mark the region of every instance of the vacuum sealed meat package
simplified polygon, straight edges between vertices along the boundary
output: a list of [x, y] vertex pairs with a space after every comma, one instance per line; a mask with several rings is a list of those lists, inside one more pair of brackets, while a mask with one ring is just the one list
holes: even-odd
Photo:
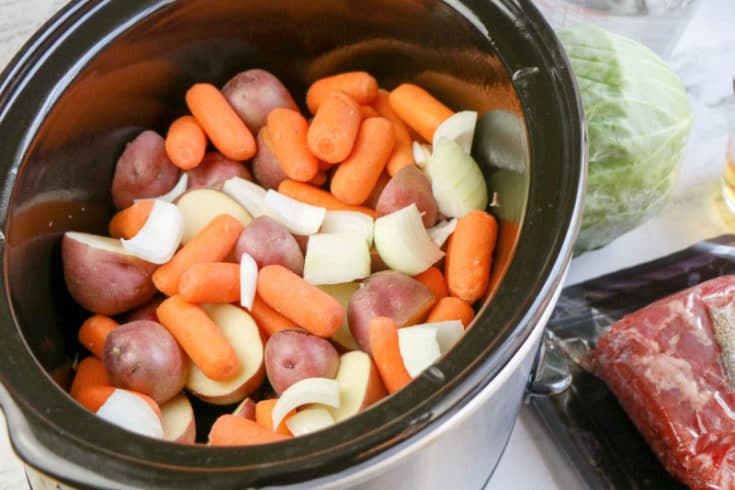
[[735, 275], [724, 275], [670, 295], [621, 318], [598, 338], [593, 361], [595, 374], [602, 378], [658, 458], [669, 472], [693, 489], [735, 489]]

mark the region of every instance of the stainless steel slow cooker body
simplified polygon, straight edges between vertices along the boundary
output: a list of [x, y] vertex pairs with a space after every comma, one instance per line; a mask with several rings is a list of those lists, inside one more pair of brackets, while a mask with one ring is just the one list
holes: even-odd
[[[0, 171], [5, 177], [0, 212], [3, 225], [3, 295], [0, 302], [0, 396], [15, 449], [27, 463], [69, 485], [94, 488], [235, 488], [289, 485], [347, 487], [390, 485], [395, 488], [471, 488], [481, 485], [496, 466], [515, 420], [542, 330], [559, 292], [581, 215], [585, 170], [585, 137], [581, 105], [569, 65], [554, 34], [528, 0], [463, 1], [403, 0], [297, 2], [284, 0], [238, 2], [221, 0], [160, 1], [132, 0], [124, 2], [74, 1], [44, 26], [13, 61], [0, 81]], [[75, 333], [85, 314], [66, 294], [60, 267], [59, 240], [64, 231], [75, 230], [103, 233], [113, 210], [108, 194], [114, 162], [127, 141], [144, 127], [163, 131], [172, 118], [184, 112], [183, 92], [194, 81], [222, 83], [239, 70], [258, 66], [275, 72], [302, 101], [306, 85], [322, 75], [352, 69], [367, 69], [388, 89], [406, 80], [420, 83], [455, 108], [474, 109], [482, 115], [473, 150], [497, 199], [492, 210], [501, 223], [491, 291], [463, 340], [434, 367], [417, 378], [409, 387], [356, 417], [325, 431], [281, 444], [256, 447], [216, 448], [174, 445], [134, 435], [102, 421], [80, 407], [63, 391], [72, 358], [80, 352]], [[201, 408], [200, 431], [220, 412]]]

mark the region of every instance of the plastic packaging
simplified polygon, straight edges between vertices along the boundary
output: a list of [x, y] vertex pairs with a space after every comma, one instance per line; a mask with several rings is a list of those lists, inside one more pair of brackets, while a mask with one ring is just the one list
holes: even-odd
[[560, 396], [533, 399], [531, 404], [591, 488], [684, 488], [665, 471], [663, 467], [693, 488], [735, 488], [735, 391], [726, 370], [721, 348], [722, 336], [716, 339], [712, 318], [735, 301], [735, 247], [735, 236], [729, 235], [699, 243], [675, 254], [568, 288], [564, 291], [549, 325], [550, 337], [549, 346], [565, 355], [573, 375], [572, 387]]

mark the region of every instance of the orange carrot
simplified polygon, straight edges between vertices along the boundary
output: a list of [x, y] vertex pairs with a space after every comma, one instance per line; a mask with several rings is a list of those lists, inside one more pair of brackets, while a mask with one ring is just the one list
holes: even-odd
[[224, 414], [217, 418], [210, 431], [209, 436], [209, 444], [213, 446], [236, 446], [262, 444], [281, 441], [290, 439], [290, 437], [269, 430], [264, 428], [255, 422], [245, 418], [229, 414]]
[[337, 199], [329, 192], [309, 184], [286, 179], [281, 182], [277, 190], [283, 194], [299, 201], [316, 206], [323, 207], [329, 210], [345, 210], [361, 212], [375, 218], [376, 214], [374, 210], [366, 207], [349, 205]]
[[400, 353], [398, 335], [398, 325], [391, 319], [387, 317], [376, 317], [370, 323], [368, 329], [370, 346], [375, 364], [386, 388], [391, 394], [399, 390], [411, 381], [411, 377], [407, 371]]
[[212, 143], [224, 156], [233, 160], [243, 161], [252, 157], [256, 152], [256, 142], [250, 130], [240, 118], [224, 96], [213, 84], [199, 83], [192, 86], [186, 93], [186, 102], [189, 109]]
[[301, 329], [296, 324], [269, 306], [256, 293], [251, 311], [250, 312], [256, 323], [265, 333], [269, 337], [282, 330]]
[[94, 385], [85, 387], [79, 390], [74, 398], [78, 402], [83, 406], [92, 412], [96, 413], [117, 388], [110, 385]]
[[297, 111], [278, 107], [269, 113], [267, 119], [267, 125], [269, 137], [269, 145], [276, 156], [285, 174], [290, 178], [298, 181], [307, 182], [314, 178], [319, 170], [319, 161], [308, 148], [307, 137], [309, 126], [307, 120]]
[[330, 93], [320, 106], [312, 121], [307, 134], [307, 144], [312, 153], [318, 158], [328, 163], [339, 163], [346, 159], [352, 149], [356, 139], [362, 118], [359, 105], [353, 98], [341, 91], [335, 91]]
[[255, 419], [256, 423], [269, 430], [281, 434], [288, 436], [292, 436], [292, 434], [285, 423], [287, 419], [297, 413], [295, 409], [291, 410], [284, 418], [279, 425], [274, 431], [272, 413], [277, 400], [278, 399], [268, 399], [266, 400], [262, 400], [256, 403], [255, 412]]
[[414, 84], [404, 83], [390, 92], [389, 102], [392, 109], [405, 123], [428, 142], [432, 142], [434, 132], [441, 123], [453, 114], [452, 110], [447, 107], [422, 88]]
[[153, 200], [141, 200], [126, 208], [121, 210], [114, 215], [108, 226], [108, 231], [111, 237], [129, 239], [136, 235], [143, 226], [147, 220], [153, 207]]
[[257, 282], [257, 292], [266, 304], [311, 333], [321, 337], [329, 338], [340, 328], [344, 317], [344, 310], [340, 303], [333, 297], [281, 265], [269, 265], [259, 271]]
[[361, 104], [360, 109], [361, 118], [364, 119], [371, 117], [377, 117], [381, 116], [372, 106], [368, 105], [362, 105]]
[[140, 397], [152, 408], [160, 419], [161, 413], [159, 405], [151, 398], [144, 394], [129, 390], [124, 390], [111, 386], [98, 385], [96, 386], [89, 386], [80, 390], [75, 398], [76, 401], [89, 410], [96, 413], [100, 408], [110, 397], [116, 390], [128, 391]]
[[207, 142], [207, 138], [205, 132], [195, 118], [189, 115], [178, 117], [171, 125], [166, 136], [165, 145], [166, 152], [172, 163], [183, 170], [189, 170], [198, 166], [203, 160], [206, 152]]
[[381, 195], [383, 190], [391, 179], [391, 176], [385, 171], [380, 175], [376, 184], [367, 200], [363, 204], [363, 206], [368, 208], [375, 209], [378, 201]]
[[168, 296], [172, 296], [178, 292], [181, 276], [192, 264], [207, 262], [218, 262], [224, 260], [233, 249], [243, 229], [243, 225], [235, 218], [227, 214], [222, 214], [214, 218], [166, 263], [161, 266], [153, 273], [152, 278], [154, 283], [158, 289]]
[[392, 123], [387, 119], [380, 117], [365, 119], [360, 128], [352, 153], [336, 170], [332, 177], [330, 188], [333, 195], [339, 200], [352, 205], [359, 205], [366, 201], [376, 184], [386, 164], [395, 143], [395, 134]]
[[445, 267], [445, 271], [449, 293], [471, 304], [483, 296], [487, 289], [492, 262], [492, 258], [497, 236], [497, 223], [494, 217], [487, 212], [474, 210], [459, 219], [452, 237], [451, 246], [447, 251], [447, 261]]
[[454, 320], [460, 320], [465, 328], [467, 327], [474, 317], [475, 313], [470, 304], [456, 297], [446, 296], [439, 300], [429, 314], [426, 320], [428, 322], [438, 322]]
[[395, 144], [386, 164], [386, 170], [392, 177], [401, 169], [407, 166], [414, 165], [413, 140], [407, 130], [399, 130], [397, 125], [394, 124], [394, 128], [396, 136]]
[[194, 263], [181, 276], [179, 288], [179, 293], [183, 299], [190, 303], [232, 303], [240, 300], [240, 264], [221, 262]]
[[88, 356], [80, 362], [77, 367], [75, 376], [70, 389], [70, 394], [75, 400], [80, 391], [88, 387], [95, 386], [112, 386], [104, 364], [99, 358], [92, 356]]
[[417, 280], [426, 286], [431, 292], [437, 300], [448, 296], [448, 292], [445, 278], [441, 271], [436, 267], [431, 267], [413, 278]]
[[240, 368], [240, 362], [234, 350], [225, 336], [214, 322], [201, 307], [186, 302], [180, 295], [175, 295], [163, 301], [156, 310], [159, 321], [173, 336], [192, 361], [207, 377], [219, 381], [223, 381], [232, 377]]
[[85, 320], [79, 330], [78, 335], [78, 339], [80, 343], [99, 359], [103, 358], [104, 346], [107, 336], [113, 329], [119, 325], [115, 320], [107, 316], [96, 314]]
[[383, 89], [379, 89], [378, 94], [373, 104], [374, 109], [379, 115], [388, 119], [393, 123], [396, 139], [395, 145], [386, 165], [386, 169], [389, 175], [393, 176], [397, 171], [406, 166], [414, 164], [413, 145], [413, 140], [409, 130], [403, 121], [398, 117], [390, 106], [389, 100], [390, 92]]
[[320, 187], [326, 183], [328, 179], [328, 175], [326, 171], [320, 170], [315, 176], [314, 178], [309, 181], [309, 184], [313, 185], [317, 187]]
[[320, 106], [330, 93], [336, 90], [340, 90], [348, 94], [352, 97], [360, 104], [368, 104], [372, 102], [377, 95], [378, 87], [376, 79], [368, 73], [363, 71], [346, 72], [323, 78], [316, 81], [310, 86], [307, 92], [306, 99], [307, 105], [311, 113], [315, 114]]

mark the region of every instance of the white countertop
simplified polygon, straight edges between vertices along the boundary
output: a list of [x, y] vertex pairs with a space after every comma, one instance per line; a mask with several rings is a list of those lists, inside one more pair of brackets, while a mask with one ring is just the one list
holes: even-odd
[[[735, 120], [735, 99], [732, 94], [732, 78], [735, 74], [735, 2], [731, 0], [700, 0], [701, 4], [671, 57], [670, 64], [682, 79], [692, 101], [695, 119], [689, 146], [676, 188], [669, 202], [659, 215], [602, 249], [588, 253], [574, 260], [566, 283], [571, 284], [676, 251], [700, 240], [735, 231], [735, 218], [727, 212], [719, 193], [720, 177], [723, 166], [729, 116]], [[584, 488], [576, 476], [573, 469], [560, 455], [529, 409], [524, 407], [505, 454], [488, 488], [494, 490], [537, 488], [573, 490]], [[17, 50], [42, 22], [66, 2], [59, 0], [0, 0], [0, 67], [5, 65]], [[28, 488], [21, 464], [10, 448], [3, 416], [0, 411], [0, 490], [24, 490]]]

